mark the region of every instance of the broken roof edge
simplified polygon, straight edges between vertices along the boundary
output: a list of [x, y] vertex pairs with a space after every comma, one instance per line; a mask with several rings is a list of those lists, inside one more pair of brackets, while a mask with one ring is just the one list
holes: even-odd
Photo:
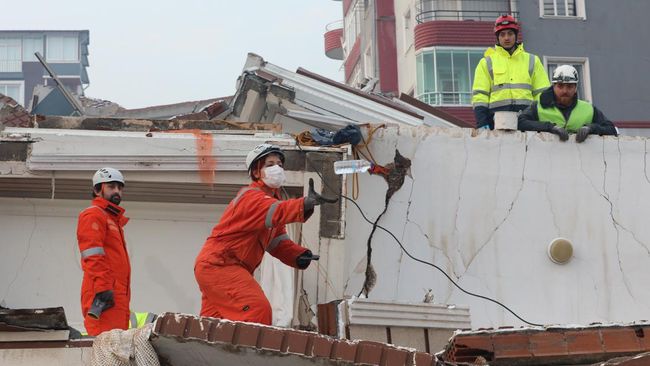
[[[297, 365], [330, 364], [335, 365], [346, 364], [430, 366], [437, 364], [434, 355], [385, 343], [370, 341], [354, 341], [329, 337], [318, 333], [268, 326], [262, 324], [239, 322], [213, 318], [171, 313], [163, 313], [156, 320], [152, 334], [151, 341], [158, 354], [163, 357], [172, 364], [187, 364], [206, 365], [210, 363], [202, 356], [209, 351], [226, 358], [232, 356], [234, 350], [238, 357], [245, 357], [245, 361], [236, 357], [232, 360], [241, 364], [262, 365], [277, 364], [282, 361], [274, 361], [268, 357], [297, 357], [290, 359]], [[198, 342], [203, 347], [199, 353], [189, 342]]]
[[[316, 74], [312, 77], [300, 74], [300, 72], [293, 72], [265, 61], [262, 57], [253, 53], [249, 53], [241, 75], [257, 73], [262, 74], [266, 77], [271, 76], [273, 82], [277, 82], [315, 97], [321, 98], [355, 110], [362, 110], [365, 114], [373, 116], [372, 120], [378, 122], [385, 122], [402, 124], [412, 126], [419, 126], [424, 125], [424, 117], [390, 100], [375, 95], [365, 94], [360, 91], [347, 90], [344, 85]], [[354, 121], [358, 123], [367, 123], [367, 121]]]

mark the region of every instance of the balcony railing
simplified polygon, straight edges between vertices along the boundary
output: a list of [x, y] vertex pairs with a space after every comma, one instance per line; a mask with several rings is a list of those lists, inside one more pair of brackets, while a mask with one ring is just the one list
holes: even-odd
[[518, 19], [518, 13], [516, 10], [516, 0], [464, 0], [460, 1], [452, 0], [420, 0], [416, 2], [416, 22], [422, 23], [434, 20], [465, 20], [488, 21], [493, 21], [499, 16], [505, 14], [511, 14]]
[[471, 92], [426, 92], [417, 96], [417, 98], [421, 101], [430, 105], [471, 105]]

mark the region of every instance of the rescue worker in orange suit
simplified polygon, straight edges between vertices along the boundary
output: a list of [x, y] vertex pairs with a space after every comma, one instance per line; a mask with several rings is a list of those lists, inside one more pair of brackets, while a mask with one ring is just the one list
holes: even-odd
[[261, 263], [264, 253], [268, 252], [287, 265], [305, 270], [317, 256], [313, 256], [311, 251], [290, 240], [284, 224], [304, 222], [312, 215], [315, 206], [325, 202], [336, 202], [336, 199], [328, 199], [321, 196], [313, 190], [313, 181], [310, 180], [310, 188], [308, 196], [294, 199], [280, 200], [280, 188], [285, 180], [283, 166], [285, 159], [284, 153], [276, 145], [262, 144], [253, 149], [247, 156], [246, 165], [252, 181], [248, 186], [241, 189], [225, 210], [219, 222], [213, 229], [195, 261], [195, 276], [202, 294], [201, 315], [238, 321], [245, 321], [270, 325], [272, 321], [272, 312], [270, 304], [262, 289], [253, 276], [253, 272]]
[[81, 259], [81, 265], [84, 273], [81, 291], [81, 304], [85, 327], [88, 335], [95, 336], [105, 331], [116, 329], [128, 329], [130, 314], [130, 264], [126, 247], [123, 228], [128, 221], [120, 204], [125, 183], [123, 175], [118, 170], [106, 167], [98, 170], [93, 177], [93, 199], [91, 205], [80, 213], [78, 220], [77, 236]]

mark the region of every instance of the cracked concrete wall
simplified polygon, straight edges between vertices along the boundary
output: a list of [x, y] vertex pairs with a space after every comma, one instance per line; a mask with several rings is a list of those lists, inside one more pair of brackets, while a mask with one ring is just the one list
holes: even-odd
[[[647, 280], [650, 276], [650, 227], [647, 223], [650, 212], [650, 182], [646, 167], [647, 143], [646, 138], [591, 136], [584, 144], [576, 144], [574, 139], [562, 144], [554, 135], [536, 133], [477, 131], [462, 129], [392, 127], [377, 132], [370, 147], [379, 165], [392, 161], [395, 148], [412, 161], [412, 175], [390, 201], [388, 211], [378, 223], [394, 233], [413, 256], [436, 264], [468, 291], [495, 298], [532, 323], [588, 323], [598, 321], [630, 321], [647, 318], [650, 307], [650, 294], [647, 290]], [[428, 288], [433, 288], [434, 302], [470, 304], [473, 327], [516, 325], [524, 324], [496, 305], [461, 293], [437, 270], [408, 258], [388, 234], [378, 229], [373, 240], [373, 264], [378, 276], [376, 285], [369, 298], [421, 302]], [[345, 272], [341, 273], [345, 296], [358, 295], [364, 279], [366, 244], [372, 226], [363, 220], [357, 209], [348, 203], [346, 209]], [[381, 211], [387, 185], [380, 176], [359, 175], [360, 196], [357, 201], [372, 222]], [[574, 256], [567, 265], [554, 264], [547, 256], [547, 246], [556, 237], [566, 237], [574, 243]]]

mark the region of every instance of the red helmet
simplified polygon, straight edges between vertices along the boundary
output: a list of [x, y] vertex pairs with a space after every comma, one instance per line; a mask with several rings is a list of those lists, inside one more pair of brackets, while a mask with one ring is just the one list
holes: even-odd
[[502, 15], [497, 18], [495, 22], [494, 32], [497, 34], [502, 30], [507, 29], [511, 29], [519, 33], [520, 27], [516, 19], [511, 15]]

